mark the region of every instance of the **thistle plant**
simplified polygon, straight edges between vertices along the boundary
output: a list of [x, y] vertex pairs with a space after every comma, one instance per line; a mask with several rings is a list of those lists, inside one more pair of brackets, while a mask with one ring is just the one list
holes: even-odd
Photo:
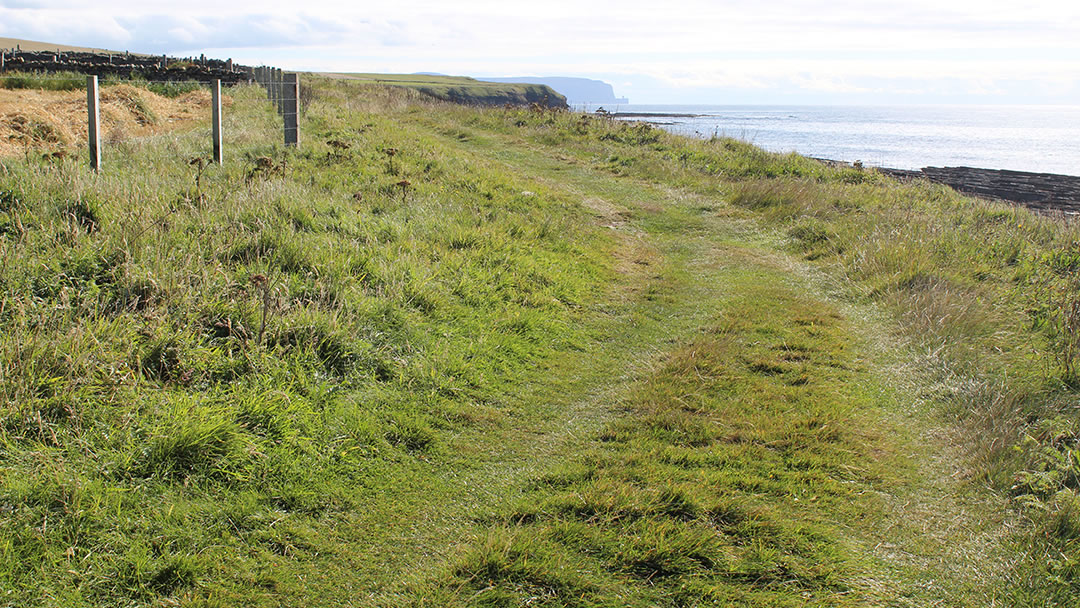
[[329, 140], [325, 143], [332, 149], [327, 154], [327, 160], [342, 160], [348, 156], [348, 151], [352, 146], [347, 142], [334, 139], [336, 140]]
[[395, 148], [388, 148], [383, 151], [388, 156], [388, 173], [392, 175], [396, 175], [396, 171], [394, 167], [393, 160], [394, 156], [398, 155], [398, 150]]
[[204, 171], [208, 163], [208, 159], [202, 156], [195, 156], [190, 159], [188, 163], [190, 166], [195, 167], [195, 193], [194, 202], [202, 202], [203, 198], [201, 191], [201, 179]]
[[402, 196], [402, 202], [405, 202], [407, 191], [411, 184], [408, 180], [403, 179], [395, 183], [394, 185], [401, 188]]
[[250, 282], [255, 289], [261, 290], [262, 302], [262, 314], [260, 327], [256, 343], [262, 345], [268, 318], [270, 303], [270, 282], [267, 276], [263, 274], [257, 274], [251, 277]]

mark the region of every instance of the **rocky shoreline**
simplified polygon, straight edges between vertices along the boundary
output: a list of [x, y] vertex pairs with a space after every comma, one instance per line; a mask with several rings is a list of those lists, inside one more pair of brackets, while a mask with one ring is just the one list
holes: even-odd
[[[913, 170], [874, 167], [873, 170], [904, 180], [923, 179], [942, 184], [969, 195], [1021, 204], [1040, 212], [1073, 215], [1080, 214], [1080, 176], [1036, 172], [960, 167], [929, 167]], [[601, 109], [594, 113], [618, 119], [636, 119], [662, 127], [673, 123], [648, 120], [659, 118], [694, 118], [700, 115], [688, 113], [636, 112], [606, 112]], [[814, 159], [831, 165], [852, 167], [852, 163], [821, 158]]]
[[905, 170], [882, 168], [876, 170], [901, 179], [923, 179], [947, 185], [963, 193], [990, 199], [998, 199], [1020, 204], [1041, 212], [1052, 213], [1056, 212], [1071, 215], [1080, 214], [1080, 177], [1056, 174], [974, 168], [970, 167], [926, 167], [919, 170]]
[[[916, 170], [875, 167], [871, 169], [902, 180], [923, 179], [948, 186], [960, 192], [974, 196], [1020, 204], [1044, 213], [1062, 213], [1068, 215], [1080, 215], [1080, 177], [1060, 174], [961, 167], [926, 167]], [[851, 162], [811, 157], [815, 160], [834, 166], [853, 167]]]

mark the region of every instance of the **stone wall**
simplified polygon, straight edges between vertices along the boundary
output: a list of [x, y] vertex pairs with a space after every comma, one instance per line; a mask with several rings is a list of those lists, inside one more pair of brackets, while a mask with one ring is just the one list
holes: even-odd
[[14, 71], [29, 72], [74, 72], [92, 75], [126, 78], [139, 77], [152, 81], [207, 81], [219, 79], [228, 84], [252, 81], [254, 69], [244, 66], [234, 65], [231, 59], [227, 60], [208, 59], [204, 56], [184, 58], [140, 55], [124, 53], [57, 52], [31, 52], [12, 49], [0, 50], [0, 72]]

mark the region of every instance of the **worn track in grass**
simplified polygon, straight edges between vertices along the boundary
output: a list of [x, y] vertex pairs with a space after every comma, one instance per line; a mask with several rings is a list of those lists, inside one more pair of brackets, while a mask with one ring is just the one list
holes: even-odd
[[[961, 458], [951, 449], [947, 426], [936, 420], [927, 406], [912, 407], [925, 382], [907, 345], [877, 339], [889, 334], [887, 318], [864, 305], [852, 304], [841, 286], [808, 265], [782, 252], [776, 236], [721, 200], [606, 174], [566, 156], [562, 151], [529, 147], [491, 135], [478, 147], [465, 146], [462, 151], [555, 188], [571, 193], [596, 214], [596, 222], [617, 234], [625, 272], [612, 298], [612, 315], [593, 346], [549, 364], [518, 397], [535, 415], [510, 421], [495, 434], [462, 435], [455, 444], [473, 463], [467, 467], [434, 467], [429, 475], [443, 489], [439, 503], [428, 503], [425, 487], [398, 488], [371, 505], [367, 514], [354, 520], [355, 529], [387, 524], [386, 512], [401, 515], [374, 550], [377, 558], [349, 564], [353, 572], [370, 570], [375, 581], [391, 568], [398, 582], [368, 594], [371, 604], [415, 603], [435, 573], [455, 563], [504, 524], [488, 524], [519, 502], [537, 500], [529, 492], [537, 479], [584, 458], [595, 446], [603, 429], [631, 415], [624, 405], [673, 352], [692, 342], [726, 315], [747, 314], [730, 303], [776, 289], [788, 289], [841, 311], [858, 372], [849, 381], [869, 386], [871, 410], [859, 413], [860, 433], [878, 443], [870, 452], [889, 476], [867, 482], [861, 491], [875, 495], [861, 525], [851, 525], [824, 510], [811, 516], [837, 526], [837, 542], [858, 557], [842, 594], [806, 600], [808, 604], [877, 605], [996, 605], [1009, 575], [1008, 524], [1003, 500], [955, 475]], [[451, 602], [482, 603], [475, 597], [453, 596]]]
[[[112, 322], [143, 327], [144, 336], [114, 336], [112, 351], [68, 344], [69, 335], [98, 337], [93, 297], [57, 324], [66, 330], [42, 347], [82, 353], [79, 370], [55, 379], [78, 387], [102, 368], [96, 360], [140, 358], [129, 390], [133, 409], [116, 423], [124, 398], [95, 410], [97, 393], [84, 394], [88, 425], [54, 410], [7, 408], [5, 467], [4, 491], [0, 517], [19, 529], [16, 543], [0, 538], [1, 581], [22, 584], [43, 571], [56, 575], [23, 595], [39, 604], [114, 604], [403, 606], [980, 605], [1000, 603], [1013, 558], [1004, 500], [964, 478], [951, 427], [939, 419], [929, 357], [893, 336], [893, 322], [835, 277], [791, 254], [784, 237], [752, 210], [728, 203], [735, 181], [700, 183], [650, 165], [634, 174], [651, 133], [583, 123], [553, 134], [546, 114], [409, 107], [412, 98], [389, 95], [380, 114], [317, 102], [307, 120], [342, 146], [290, 154], [273, 175], [260, 174], [230, 166], [182, 176], [168, 160], [152, 176], [140, 165], [116, 165], [140, 184], [168, 208], [157, 234], [170, 245], [128, 246], [120, 201], [129, 196], [109, 175], [90, 179], [68, 165], [16, 168], [34, 187], [8, 183], [3, 204], [43, 225], [67, 227], [66, 240], [41, 245], [88, 286], [159, 294], [142, 276], [158, 276], [178, 297]], [[273, 347], [243, 332], [258, 319], [251, 292], [269, 274], [293, 300], [270, 319]], [[74, 188], [89, 203], [79, 206], [24, 205]], [[29, 311], [48, 306], [12, 286], [8, 293]], [[184, 251], [188, 265], [150, 264], [174, 251]], [[31, 374], [13, 377], [23, 395], [36, 395]], [[38, 551], [40, 566], [24, 567], [14, 551]], [[124, 253], [107, 259], [90, 249], [111, 242]], [[224, 368], [250, 384], [213, 383]], [[177, 138], [170, 147], [195, 150], [193, 140]], [[95, 449], [62, 451], [67, 442]]]

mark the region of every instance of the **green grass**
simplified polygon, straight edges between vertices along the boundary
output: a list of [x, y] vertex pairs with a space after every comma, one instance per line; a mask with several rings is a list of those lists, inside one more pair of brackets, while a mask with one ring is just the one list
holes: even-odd
[[391, 74], [349, 73], [342, 76], [355, 80], [386, 86], [408, 88], [437, 99], [461, 104], [476, 105], [526, 105], [534, 103], [544, 106], [551, 105], [566, 105], [565, 97], [545, 85], [487, 82], [468, 77], [418, 74]]
[[70, 72], [62, 72], [45, 74], [41, 73], [14, 71], [16, 72], [4, 72], [0, 77], [0, 88], [9, 89], [35, 89], [61, 91], [80, 90], [86, 90], [86, 77], [81, 74]]
[[972, 483], [986, 483], [1013, 499], [1013, 508], [1033, 522], [1027, 559], [1010, 592], [1017, 603], [1068, 602], [1076, 593], [1077, 536], [1071, 534], [1074, 511], [1068, 506], [1076, 495], [1075, 422], [1076, 377], [1075, 252], [1079, 239], [1074, 224], [1001, 204], [974, 201], [939, 186], [923, 183], [902, 185], [874, 173], [851, 169], [835, 170], [793, 155], [771, 155], [727, 139], [686, 141], [647, 127], [567, 114], [533, 118], [523, 114], [503, 117], [489, 116], [485, 124], [520, 145], [551, 147], [560, 138], [559, 156], [628, 179], [678, 187], [704, 197], [720, 196], [768, 223], [789, 252], [814, 262], [845, 281], [846, 298], [879, 304], [894, 315], [897, 334], [910, 342], [926, 393], [942, 422], [955, 425], [963, 437], [961, 466]]
[[[136, 155], [105, 154], [114, 172], [96, 178], [70, 163], [63, 165], [7, 163], [4, 172], [4, 278], [3, 417], [5, 529], [11, 532], [4, 550], [4, 587], [31, 594], [62, 593], [71, 602], [121, 601], [126, 595], [100, 589], [101, 581], [120, 576], [148, 530], [160, 527], [201, 578], [215, 577], [233, 551], [251, 540], [228, 532], [232, 496], [245, 496], [255, 517], [327, 519], [384, 482], [379, 470], [440, 452], [457, 432], [506, 409], [503, 395], [532, 361], [583, 339], [570, 329], [579, 310], [596, 301], [604, 273], [604, 240], [574, 226], [574, 210], [549, 196], [522, 197], [516, 180], [456, 161], [422, 136], [403, 136], [385, 121], [365, 136], [367, 157], [378, 159], [384, 142], [402, 147], [401, 170], [418, 171], [404, 201], [391, 186], [399, 177], [362, 158], [328, 164], [320, 153], [287, 155], [288, 176], [245, 176], [252, 164], [238, 155], [203, 175], [200, 196], [193, 196], [193, 136], [144, 148]], [[62, 497], [69, 483], [88, 485], [89, 510], [70, 512]], [[139, 570], [171, 568], [172, 550], [152, 554]], [[150, 581], [131, 582], [131, 597], [153, 596]], [[250, 102], [256, 125], [266, 110]], [[37, 452], [55, 463], [41, 468]], [[267, 277], [265, 293], [253, 277]], [[282, 157], [264, 142], [265, 153]]]
[[362, 80], [370, 81], [382, 84], [399, 84], [403, 83], [414, 84], [463, 85], [471, 84], [493, 88], [499, 88], [499, 83], [488, 83], [468, 77], [427, 74], [388, 74], [366, 73], [347, 73], [346, 75]]
[[[74, 72], [56, 72], [46, 73], [13, 71], [0, 74], [0, 88], [16, 90], [21, 89], [31, 89], [61, 91], [86, 90], [86, 75]], [[109, 86], [117, 84], [128, 84], [140, 87], [162, 96], [174, 98], [188, 92], [202, 88], [202, 85], [194, 83], [153, 82], [138, 76], [125, 79], [113, 76], [104, 76], [99, 79], [101, 86]]]
[[574, 461], [539, 478], [523, 503], [498, 518], [491, 531], [454, 568], [431, 605], [520, 605], [530, 598], [539, 605], [578, 606], [603, 605], [618, 596], [620, 605], [863, 605], [876, 594], [856, 581], [868, 564], [853, 546], [841, 522], [865, 518], [875, 505], [868, 498], [884, 474], [871, 445], [885, 443], [865, 417], [876, 410], [871, 391], [856, 386], [860, 375], [848, 349], [850, 329], [830, 306], [777, 285], [778, 276], [748, 274], [742, 269], [720, 273], [728, 292], [701, 336], [665, 355], [653, 372], [632, 386], [617, 406], [625, 413], [598, 434], [598, 445]]
[[280, 124], [258, 88], [238, 88], [226, 122], [227, 163], [200, 171], [189, 160], [205, 152], [209, 128], [108, 145], [102, 175], [90, 174], [83, 159], [3, 161], [0, 176], [0, 605], [642, 606], [733, 605], [1069, 605], [1077, 595], [1075, 356], [1075, 228], [1058, 220], [969, 199], [930, 184], [901, 185], [871, 172], [830, 168], [794, 155], [774, 155], [731, 139], [688, 140], [652, 128], [561, 112], [439, 106], [410, 89], [312, 77], [300, 151], [278, 147]]

